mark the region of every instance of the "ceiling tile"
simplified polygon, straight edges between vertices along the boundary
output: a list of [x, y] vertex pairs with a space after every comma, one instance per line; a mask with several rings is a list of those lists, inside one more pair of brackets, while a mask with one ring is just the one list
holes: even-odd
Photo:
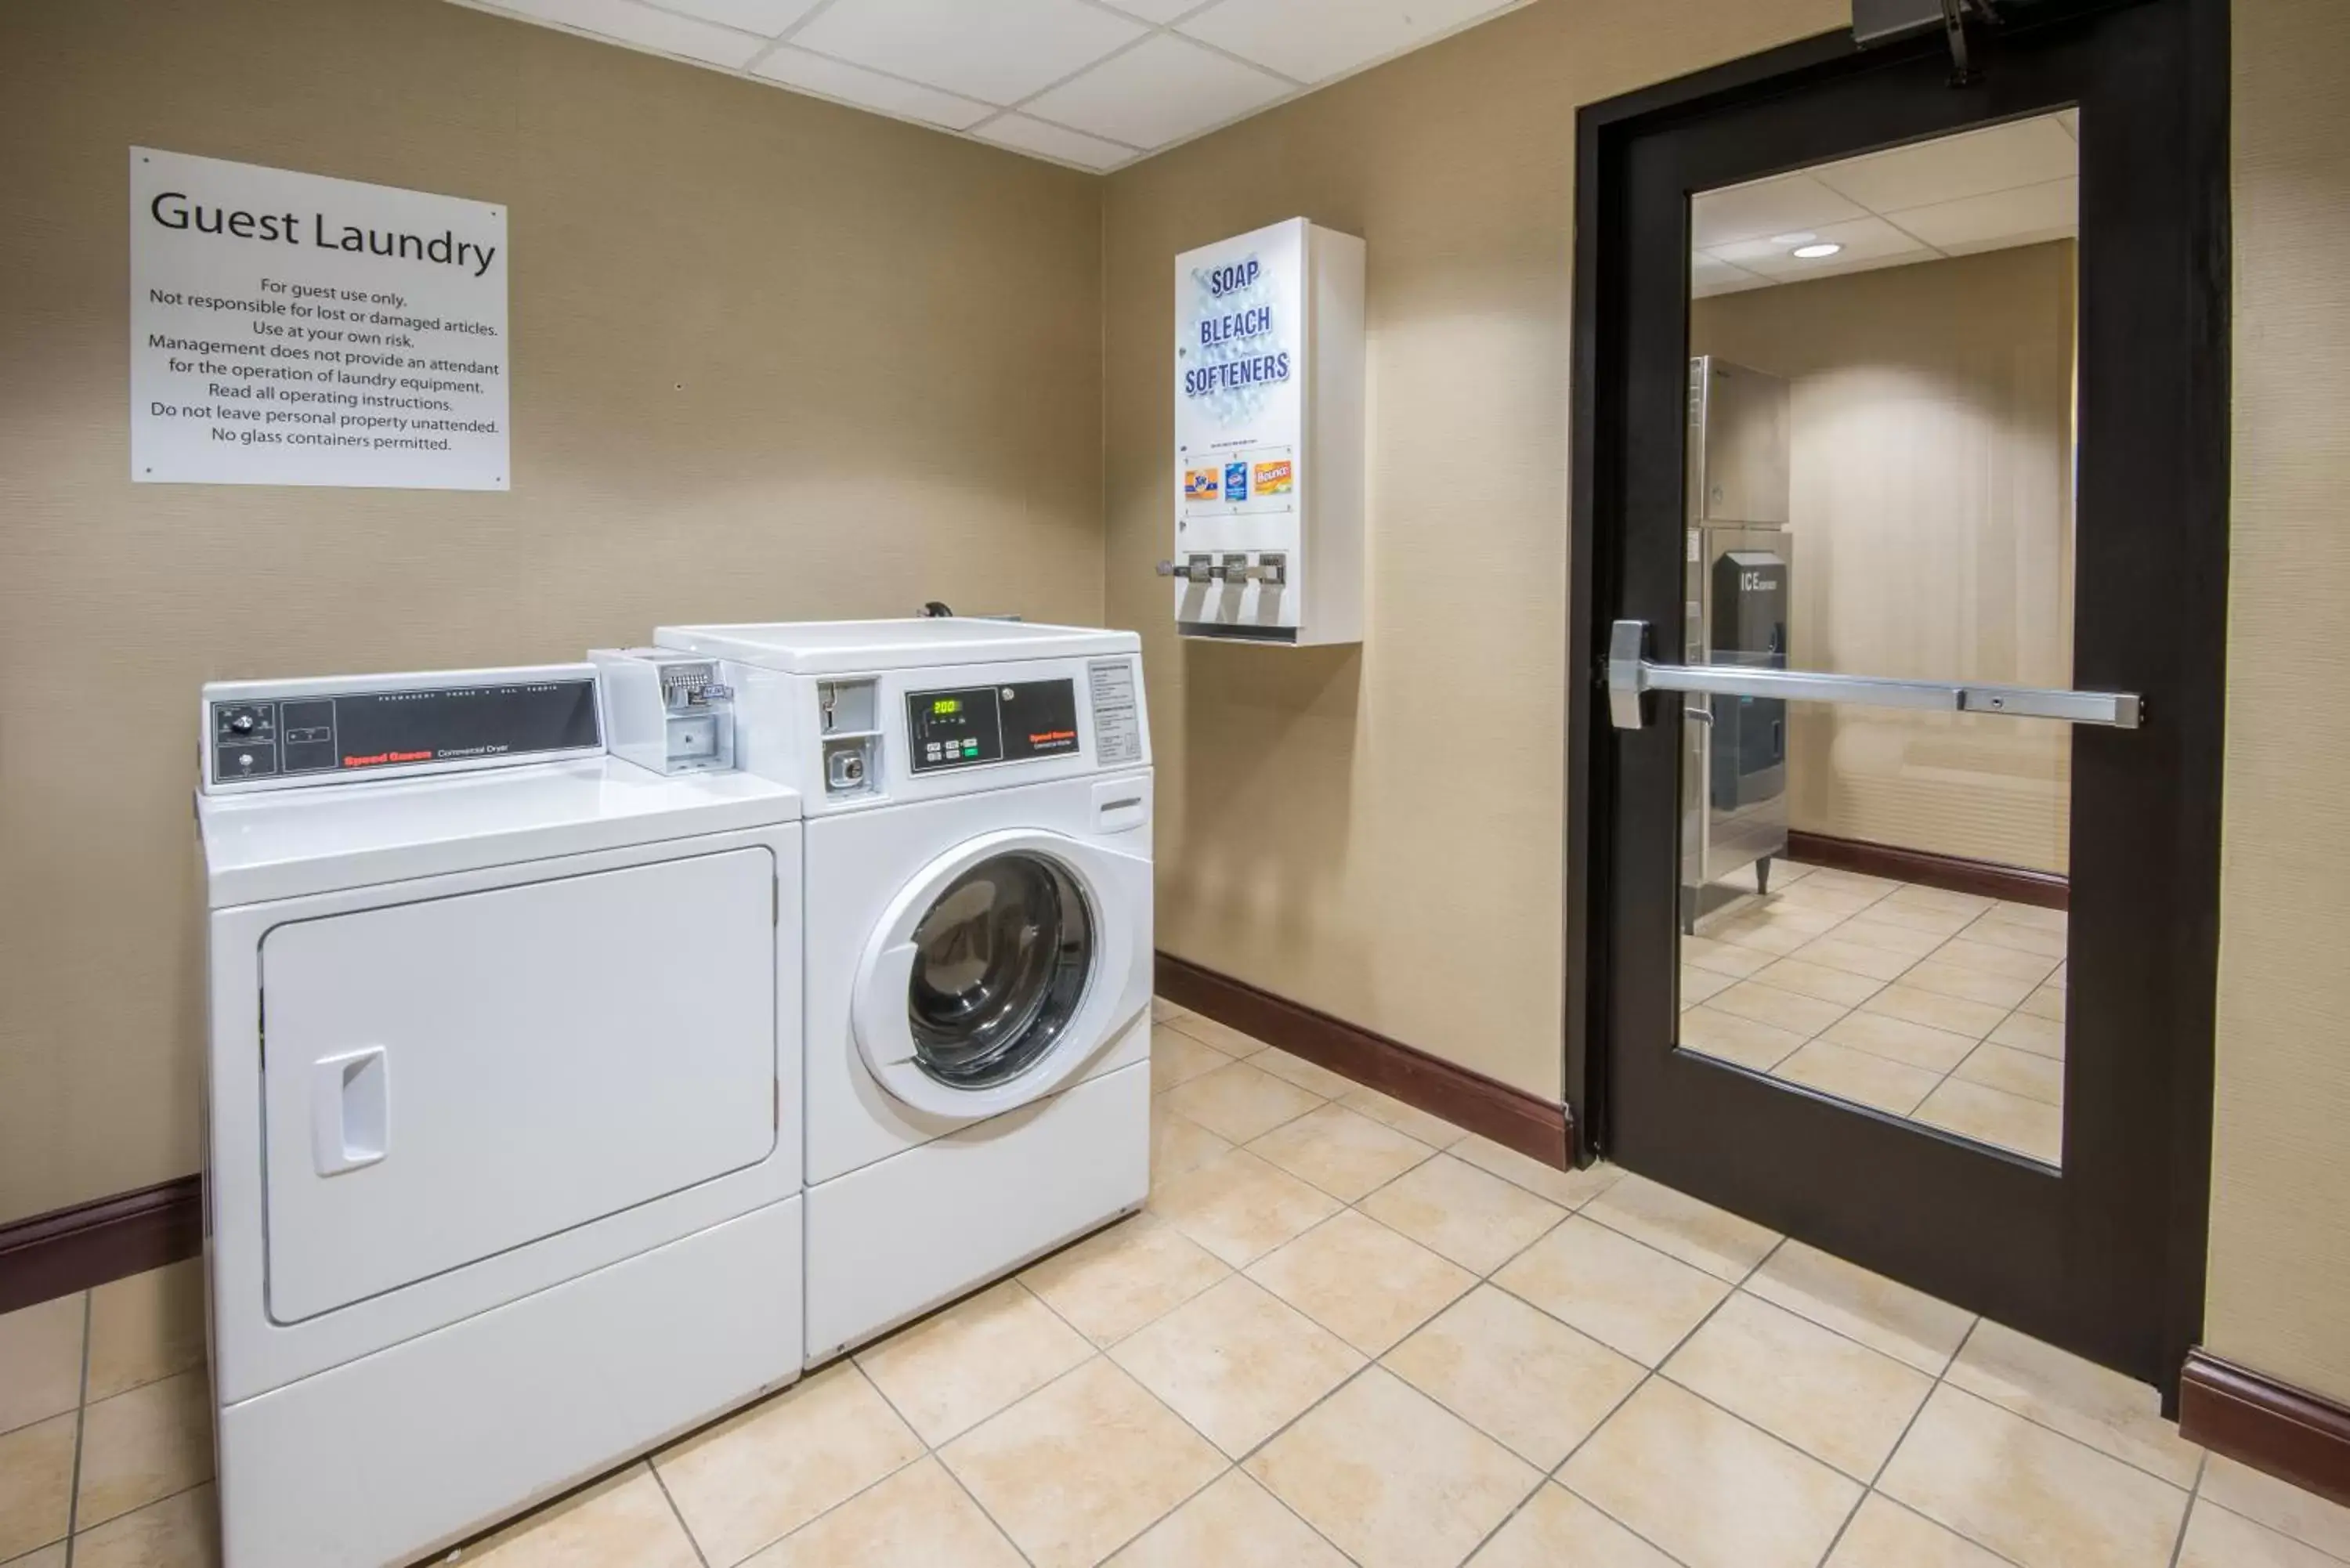
[[1316, 82], [1402, 51], [1480, 17], [1509, 7], [1493, 0], [1224, 0], [1184, 23], [1180, 30], [1301, 81]]
[[1011, 104], [1094, 62], [1146, 33], [1142, 24], [1076, 0], [838, 0], [810, 20], [792, 41], [824, 54], [992, 103]]
[[1704, 297], [1769, 286], [1773, 280], [1702, 252], [1691, 255], [1691, 297]]
[[2064, 178], [2077, 172], [2077, 145], [2053, 114], [1994, 128], [1941, 138], [1813, 170], [1810, 174], [1826, 186], [1877, 213], [1906, 210]]
[[1952, 254], [2039, 243], [2077, 234], [2078, 180], [2070, 178], [1888, 214], [1893, 222], [1927, 243]]
[[782, 34], [813, 9], [817, 0], [657, 0], [664, 9], [772, 38]]
[[1036, 98], [1024, 107], [1038, 117], [1141, 148], [1152, 149], [1239, 117], [1288, 94], [1289, 83], [1170, 35], [1160, 34]]
[[1791, 247], [1762, 239], [1743, 241], [1711, 247], [1715, 258], [1777, 281], [1786, 282], [1858, 270], [1899, 260], [1929, 260], [1935, 254], [1929, 247], [1880, 217], [1867, 216], [1842, 223], [1813, 225], [1818, 242], [1835, 244], [1843, 247], [1835, 256], [1808, 260], [1794, 256]]
[[767, 45], [765, 38], [666, 12], [631, 0], [497, 0], [499, 8], [527, 19], [550, 23], [640, 47], [739, 69]]
[[1013, 149], [1106, 171], [1139, 156], [1135, 150], [1016, 114], [1006, 114], [974, 130], [972, 135]]
[[1116, 9], [1155, 24], [1166, 25], [1187, 13], [1200, 9], [1206, 0], [1102, 0]]
[[1868, 215], [1863, 207], [1801, 173], [1701, 192], [1692, 200], [1692, 245], [1711, 250], [1729, 243], [1809, 230]]
[[966, 130], [996, 111], [990, 106], [841, 62], [785, 45], [756, 65], [754, 74], [787, 86], [857, 106], [956, 130]]

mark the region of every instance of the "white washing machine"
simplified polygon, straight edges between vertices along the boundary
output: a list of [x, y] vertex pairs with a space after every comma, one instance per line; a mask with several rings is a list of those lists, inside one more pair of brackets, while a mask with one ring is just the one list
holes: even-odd
[[209, 899], [207, 1251], [221, 1508], [227, 1568], [348, 1568], [408, 1563], [798, 1375], [801, 1366], [799, 800], [791, 788], [735, 772], [671, 777], [607, 755], [595, 668], [582, 665], [205, 687], [200, 820]]
[[946, 618], [901, 621], [661, 628], [657, 644], [716, 658], [734, 697], [741, 765], [801, 788], [806, 812], [806, 1355], [813, 1366], [1141, 1205], [1149, 1185], [1149, 1009], [1153, 961], [1152, 783], [1138, 638], [1131, 633]]

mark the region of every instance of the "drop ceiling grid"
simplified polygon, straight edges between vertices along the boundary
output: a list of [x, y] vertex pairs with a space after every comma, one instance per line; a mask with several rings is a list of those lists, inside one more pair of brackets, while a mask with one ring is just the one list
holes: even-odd
[[1531, 3], [1527, 0], [1414, 0], [1408, 21], [1403, 0], [452, 0], [461, 5], [693, 64], [1099, 173], [1173, 147]]
[[[2072, 171], [2077, 134], [2076, 111], [2067, 111], [1939, 139], [1700, 194], [1692, 202], [1692, 236], [1708, 227], [1705, 202], [1717, 199], [1713, 226], [1731, 229], [1694, 242], [1693, 294], [1701, 296], [2033, 243], [2076, 234], [2077, 174]], [[1833, 263], [1796, 264], [1769, 236], [1798, 233], [1845, 244], [1847, 254]], [[1968, 232], [1967, 217], [1974, 218], [1970, 238], [1948, 237]]]

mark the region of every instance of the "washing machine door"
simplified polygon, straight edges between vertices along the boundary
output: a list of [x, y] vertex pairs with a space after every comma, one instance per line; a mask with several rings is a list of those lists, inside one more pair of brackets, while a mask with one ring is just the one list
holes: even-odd
[[1136, 960], [1136, 898], [1149, 898], [1149, 865], [1056, 833], [1014, 829], [977, 837], [930, 864], [894, 898], [864, 950], [854, 1001], [854, 1033], [865, 1064], [884, 1089], [914, 1110], [972, 1121], [1037, 1099], [1061, 1088], [1125, 1020], [1118, 1015]]

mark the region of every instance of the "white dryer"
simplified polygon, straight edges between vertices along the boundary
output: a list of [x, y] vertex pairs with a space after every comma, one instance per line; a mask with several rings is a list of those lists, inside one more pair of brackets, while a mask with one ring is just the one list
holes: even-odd
[[1140, 1206], [1149, 1187], [1149, 1008], [1152, 974], [1152, 780], [1139, 650], [1135, 634], [945, 618], [903, 621], [661, 628], [657, 644], [716, 658], [733, 697], [741, 765], [802, 789], [806, 813], [806, 1354], [812, 1366]]
[[606, 754], [593, 666], [206, 686], [200, 821], [208, 885], [207, 1258], [222, 1520], [228, 1568], [356, 1568], [410, 1562], [796, 1376], [801, 1366], [799, 799], [790, 788], [735, 772], [669, 778]]

